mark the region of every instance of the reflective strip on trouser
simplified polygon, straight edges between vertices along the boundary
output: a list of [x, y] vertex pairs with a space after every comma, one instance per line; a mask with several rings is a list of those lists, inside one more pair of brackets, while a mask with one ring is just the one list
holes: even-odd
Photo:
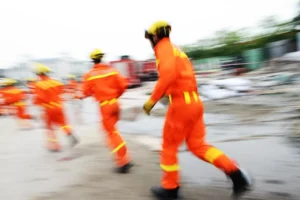
[[204, 156], [204, 159], [210, 163], [212, 163], [213, 164], [216, 159], [217, 159], [224, 154], [222, 151], [214, 147], [210, 147], [212, 148], [209, 148], [206, 152]]
[[57, 139], [55, 133], [51, 131], [47, 132], [47, 147], [49, 150], [53, 150], [56, 151], [60, 149], [60, 144], [59, 144]]
[[[193, 91], [192, 92], [186, 91], [183, 92], [183, 97], [186, 104], [191, 104], [192, 102], [192, 98], [194, 103], [195, 101], [196, 103], [200, 100], [199, 99], [197, 92]], [[170, 104], [171, 104], [173, 100], [172, 95], [169, 95], [169, 100]]]
[[115, 98], [113, 99], [104, 101], [100, 103], [100, 106], [109, 105], [111, 105], [117, 102], [117, 99]]
[[120, 149], [126, 145], [126, 144], [127, 143], [123, 142], [119, 145], [114, 149], [113, 149], [111, 153], [115, 153], [119, 151]]
[[160, 164], [160, 166], [164, 171], [169, 172], [179, 171], [180, 170], [180, 166], [178, 164], [170, 165], [166, 165]]
[[238, 169], [238, 168], [237, 164], [226, 155], [220, 150], [212, 146], [209, 148], [208, 148], [204, 155], [203, 159], [208, 162], [212, 164], [216, 167], [228, 174]]

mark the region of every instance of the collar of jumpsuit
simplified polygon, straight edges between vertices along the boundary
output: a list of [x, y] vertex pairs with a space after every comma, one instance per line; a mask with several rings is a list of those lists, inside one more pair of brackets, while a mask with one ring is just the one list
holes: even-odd
[[160, 46], [166, 43], [170, 43], [170, 39], [166, 37], [164, 38], [163, 38], [155, 45], [154, 49], [155, 53], [159, 48]]
[[41, 80], [48, 80], [49, 78], [50, 77], [43, 75], [41, 75], [39, 76]]

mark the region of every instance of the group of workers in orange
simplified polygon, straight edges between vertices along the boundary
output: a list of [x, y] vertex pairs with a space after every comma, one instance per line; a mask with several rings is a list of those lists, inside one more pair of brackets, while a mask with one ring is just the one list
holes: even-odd
[[[186, 54], [177, 47], [171, 43], [169, 36], [171, 31], [171, 27], [166, 21], [158, 21], [151, 26], [145, 33], [145, 37], [150, 43], [155, 53], [159, 78], [150, 98], [143, 104], [143, 109], [146, 114], [150, 115], [152, 109], [161, 98], [168, 96], [169, 100], [169, 105], [163, 131], [161, 157], [160, 158], [160, 166], [163, 172], [160, 186], [151, 188], [152, 194], [158, 199], [179, 199], [180, 180], [179, 175], [178, 149], [183, 142], [186, 142], [189, 150], [198, 158], [213, 165], [224, 172], [226, 176], [232, 180], [233, 186], [233, 197], [239, 197], [247, 191], [251, 189], [252, 182], [248, 175], [241, 169], [237, 163], [230, 158], [219, 149], [211, 145], [205, 140], [206, 132], [204, 120], [204, 107], [199, 95], [192, 65]], [[92, 96], [99, 104], [99, 111], [102, 116], [102, 125], [106, 133], [107, 146], [109, 147], [114, 155], [116, 166], [116, 172], [121, 173], [127, 173], [133, 165], [125, 142], [116, 127], [120, 113], [120, 105], [117, 100], [124, 92], [128, 86], [127, 79], [122, 76], [116, 69], [102, 62], [104, 54], [101, 50], [97, 49], [90, 54], [90, 56], [94, 64], [93, 68], [83, 76], [82, 85], [82, 95], [75, 97], [81, 99]], [[70, 140], [72, 147], [78, 143], [78, 139], [74, 134], [65, 117], [61, 96], [63, 89], [62, 83], [49, 77], [50, 69], [42, 64], [38, 64], [34, 70], [39, 79], [34, 82], [32, 91], [34, 104], [41, 106], [44, 110], [44, 118], [47, 129], [47, 144], [49, 149], [55, 151], [61, 149], [53, 130], [53, 125], [59, 125], [63, 129]], [[3, 104], [13, 104], [18, 107], [18, 117], [29, 119], [30, 115], [25, 115], [23, 100], [24, 99], [23, 92], [11, 86], [2, 90], [0, 94], [4, 97], [5, 101]], [[77, 88], [76, 84], [72, 82], [71, 89]]]

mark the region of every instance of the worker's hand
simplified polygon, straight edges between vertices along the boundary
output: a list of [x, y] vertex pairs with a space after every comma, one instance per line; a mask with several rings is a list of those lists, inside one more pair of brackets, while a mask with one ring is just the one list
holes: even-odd
[[150, 115], [150, 113], [152, 109], [156, 103], [157, 102], [155, 102], [150, 99], [148, 101], [144, 103], [143, 108], [143, 109], [145, 113], [145, 114]]

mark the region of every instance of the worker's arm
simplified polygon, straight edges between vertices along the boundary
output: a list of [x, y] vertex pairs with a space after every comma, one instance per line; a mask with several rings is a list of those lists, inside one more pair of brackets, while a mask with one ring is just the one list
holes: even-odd
[[129, 81], [123, 76], [119, 73], [116, 75], [116, 79], [119, 90], [117, 98], [119, 98], [125, 91], [128, 87], [129, 83]]
[[82, 87], [83, 97], [81, 98], [84, 98], [88, 97], [92, 95], [92, 87], [91, 82], [92, 81], [88, 80], [90, 76], [88, 75], [90, 74], [85, 74], [83, 77], [82, 83]]
[[151, 97], [151, 101], [155, 102], [159, 101], [162, 96], [163, 96], [170, 85], [171, 83], [175, 81], [177, 76], [175, 62], [176, 58], [174, 55], [173, 50], [169, 45], [157, 50], [157, 58], [159, 61], [158, 66], [159, 78], [157, 82], [154, 90], [152, 93]]

